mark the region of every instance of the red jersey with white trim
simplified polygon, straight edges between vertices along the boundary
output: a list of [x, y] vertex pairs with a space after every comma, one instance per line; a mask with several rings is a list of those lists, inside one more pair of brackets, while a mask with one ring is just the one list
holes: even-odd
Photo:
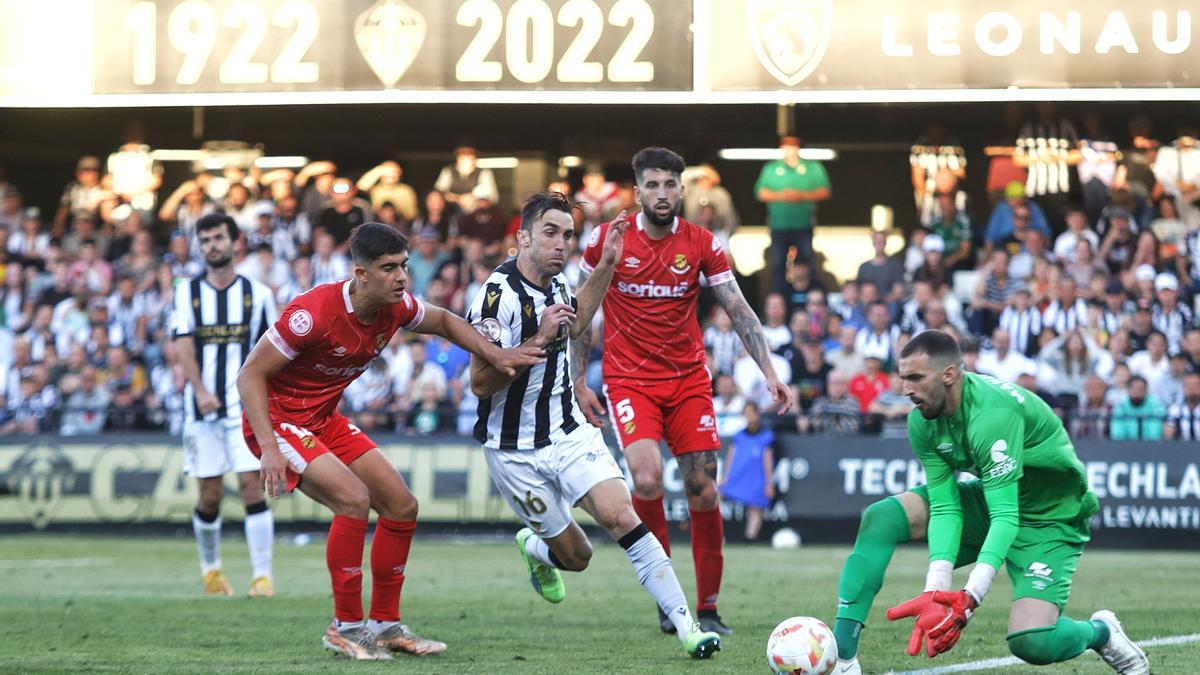
[[[734, 275], [720, 242], [708, 230], [677, 217], [671, 233], [660, 240], [651, 239], [642, 227], [644, 215], [640, 212], [630, 218], [631, 223], [624, 240], [623, 251], [603, 301], [605, 328], [602, 371], [606, 380], [621, 379], [648, 380], [674, 378], [690, 374], [706, 366], [705, 352], [696, 313], [697, 301], [702, 275], [710, 286], [735, 282]], [[608, 227], [606, 223], [594, 230], [584, 250], [581, 268], [589, 274], [599, 262]]]
[[402, 302], [384, 306], [370, 325], [363, 324], [354, 314], [347, 281], [320, 285], [294, 299], [263, 337], [292, 362], [268, 380], [269, 410], [273, 422], [287, 422], [318, 433], [336, 410], [344, 389], [368, 368], [400, 327], [410, 331], [424, 320], [425, 311], [423, 303], [406, 292]]

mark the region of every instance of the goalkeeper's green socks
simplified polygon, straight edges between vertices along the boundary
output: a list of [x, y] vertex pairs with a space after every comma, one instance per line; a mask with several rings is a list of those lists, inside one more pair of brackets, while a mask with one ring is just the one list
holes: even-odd
[[886, 569], [890, 562], [896, 546], [909, 540], [908, 518], [899, 500], [889, 497], [871, 505], [864, 511], [854, 547], [843, 568], [839, 583], [837, 612], [834, 633], [838, 648], [838, 659], [849, 660], [856, 656], [861, 632], [874, 599], [881, 587]]
[[1011, 653], [1028, 663], [1035, 665], [1047, 665], [1072, 659], [1090, 648], [1095, 649], [1103, 646], [1109, 639], [1109, 628], [1101, 621], [1077, 621], [1061, 615], [1055, 625], [1026, 630], [1008, 635], [1007, 639]]

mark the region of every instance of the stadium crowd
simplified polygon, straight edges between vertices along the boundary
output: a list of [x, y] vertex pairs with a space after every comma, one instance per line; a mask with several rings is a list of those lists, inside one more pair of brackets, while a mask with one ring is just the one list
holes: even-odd
[[[910, 405], [895, 374], [897, 355], [907, 339], [926, 328], [944, 329], [961, 339], [967, 369], [1019, 384], [1049, 401], [1076, 436], [1139, 440], [1200, 437], [1200, 152], [1194, 131], [1183, 128], [1172, 142], [1159, 143], [1145, 118], [1131, 120], [1128, 138], [1109, 137], [1090, 114], [1076, 127], [1045, 103], [1029, 121], [1013, 120], [1012, 140], [985, 148], [988, 193], [973, 200], [963, 188], [968, 170], [964, 148], [935, 125], [911, 147], [915, 221], [907, 224], [904, 250], [889, 256], [887, 232], [872, 232], [873, 255], [852, 279], [836, 282], [825, 269], [821, 241], [811, 241], [817, 202], [836, 197], [820, 162], [799, 158], [799, 139], [782, 139], [783, 159], [765, 165], [754, 194], [730, 195], [711, 164], [688, 168], [682, 215], [728, 241], [740, 223], [734, 200], [764, 200], [773, 243], [760, 311], [777, 372], [795, 386], [801, 406], [794, 414], [764, 418], [779, 432], [902, 435]], [[459, 147], [429, 190], [407, 185], [401, 164], [388, 160], [358, 175], [322, 160], [295, 171], [227, 165], [165, 189], [161, 169], [139, 137], [132, 137], [106, 159], [82, 156], [54, 214], [24, 203], [18, 175], [0, 180], [0, 433], [86, 434], [108, 430], [181, 429], [184, 375], [172, 348], [169, 316], [175, 284], [204, 270], [193, 233], [197, 219], [218, 209], [234, 217], [242, 231], [236, 254], [238, 272], [270, 286], [281, 308], [302, 291], [350, 275], [347, 240], [353, 227], [372, 220], [396, 226], [411, 239], [410, 292], [461, 314], [492, 269], [512, 251], [518, 217], [502, 207], [495, 178], [470, 147]], [[471, 431], [477, 403], [465, 381], [468, 355], [442, 339], [401, 333], [345, 394], [345, 413], [361, 427], [417, 434]], [[766, 384], [723, 312], [702, 301], [702, 320], [720, 433], [729, 437], [743, 427], [746, 402], [771, 410]], [[632, 184], [617, 184], [591, 165], [576, 185], [563, 180], [547, 186], [576, 197], [581, 244], [594, 226], [635, 205]], [[592, 389], [601, 390], [598, 344], [587, 370]], [[573, 252], [565, 272], [578, 275], [579, 251]]]

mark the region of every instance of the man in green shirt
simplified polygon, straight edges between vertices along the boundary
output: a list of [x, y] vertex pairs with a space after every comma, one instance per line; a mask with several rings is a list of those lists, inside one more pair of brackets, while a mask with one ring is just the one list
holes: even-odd
[[800, 140], [794, 136], [786, 136], [781, 139], [782, 159], [767, 163], [761, 171], [755, 186], [756, 198], [767, 205], [768, 224], [771, 232], [771, 293], [786, 293], [787, 285], [788, 250], [795, 248], [797, 257], [813, 263], [812, 229], [815, 223], [816, 203], [831, 198], [830, 182], [823, 166], [819, 162], [800, 158]]
[[[916, 406], [907, 420], [912, 449], [925, 468], [927, 484], [873, 504], [864, 511], [856, 544], [842, 571], [835, 633], [839, 651], [838, 675], [862, 673], [856, 657], [859, 635], [897, 543], [926, 537], [930, 559], [924, 594], [887, 611], [889, 620], [916, 617], [907, 653], [917, 655], [923, 640], [928, 657], [951, 650], [1003, 564], [1013, 584], [1007, 643], [1012, 654], [1033, 665], [1059, 664], [1093, 648], [1118, 674], [1149, 674], [1148, 656], [1129, 639], [1111, 610], [1096, 611], [1088, 622], [1063, 616], [1077, 562], [1089, 537], [1089, 518], [1099, 509], [1096, 497], [1088, 486], [1084, 470], [1059, 419], [1038, 396], [1018, 386], [963, 371], [959, 346], [949, 334], [930, 330], [915, 336], [900, 353], [899, 369], [904, 393]], [[953, 568], [975, 563], [963, 590], [951, 591]], [[977, 479], [959, 482], [958, 472], [974, 473]]]

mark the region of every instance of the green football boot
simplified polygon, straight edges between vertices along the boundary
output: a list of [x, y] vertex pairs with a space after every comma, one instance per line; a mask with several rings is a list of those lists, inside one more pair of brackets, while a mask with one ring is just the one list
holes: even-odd
[[530, 528], [522, 528], [515, 536], [516, 545], [527, 566], [530, 573], [530, 582], [536, 592], [547, 601], [556, 604], [562, 602], [565, 597], [565, 586], [561, 577], [560, 571], [531, 557], [526, 551], [525, 544], [529, 538], [536, 536]]

